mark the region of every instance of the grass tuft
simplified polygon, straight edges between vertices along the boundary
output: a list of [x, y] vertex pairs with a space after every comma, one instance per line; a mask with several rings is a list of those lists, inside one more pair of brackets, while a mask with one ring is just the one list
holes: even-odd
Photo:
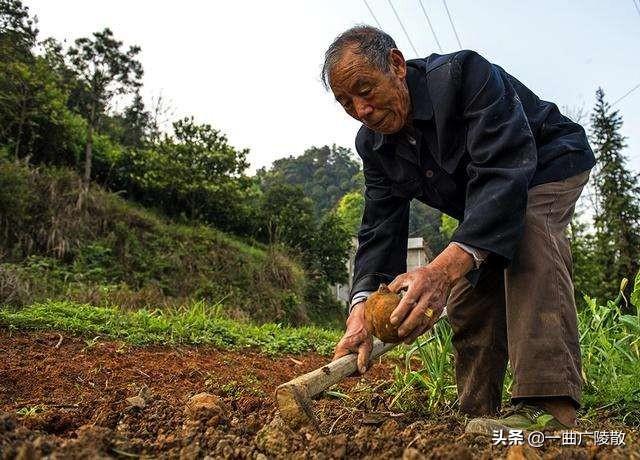
[[[631, 298], [637, 309], [636, 315], [623, 314], [623, 308], [628, 303], [622, 294], [627, 280], [622, 283], [619, 298], [602, 303], [585, 296], [586, 306], [578, 313], [580, 340], [583, 364], [583, 405], [588, 414], [609, 415], [630, 425], [640, 426], [640, 350], [640, 273], [638, 273], [634, 284], [635, 288]], [[448, 323], [441, 322], [436, 326], [430, 338], [421, 338], [405, 354], [404, 367], [396, 367], [394, 383], [389, 389], [393, 407], [403, 410], [415, 410], [426, 413], [452, 409], [457, 399], [455, 381], [453, 348], [451, 343], [452, 331]], [[504, 393], [506, 404], [513, 381], [509, 371], [505, 379]]]
[[124, 340], [133, 345], [210, 345], [223, 349], [256, 348], [270, 355], [315, 351], [328, 356], [341, 335], [340, 331], [327, 330], [312, 326], [296, 328], [271, 323], [254, 325], [222, 317], [221, 304], [210, 305], [204, 302], [194, 302], [188, 306], [164, 309], [141, 309], [132, 311], [114, 307], [99, 307], [67, 301], [55, 301], [49, 300], [15, 311], [0, 308], [0, 324], [11, 329], [58, 330], [78, 334]]

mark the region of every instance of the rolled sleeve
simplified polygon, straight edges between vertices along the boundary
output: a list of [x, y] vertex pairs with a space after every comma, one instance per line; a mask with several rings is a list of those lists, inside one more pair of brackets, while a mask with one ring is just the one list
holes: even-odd
[[374, 291], [361, 291], [354, 293], [349, 306], [349, 314], [350, 314], [356, 304], [360, 303], [358, 302], [366, 301], [368, 298], [373, 292]]
[[496, 254], [506, 266], [512, 259], [523, 233], [529, 184], [536, 170], [537, 154], [535, 140], [520, 100], [506, 75], [493, 65], [476, 53], [469, 53], [462, 66], [461, 99], [464, 107], [463, 115], [466, 125], [466, 147], [471, 159], [467, 167], [469, 179], [467, 184], [464, 217], [451, 240]]

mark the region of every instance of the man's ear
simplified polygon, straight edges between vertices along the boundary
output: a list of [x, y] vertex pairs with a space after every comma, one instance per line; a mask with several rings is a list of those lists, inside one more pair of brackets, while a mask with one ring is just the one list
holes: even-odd
[[402, 53], [399, 49], [394, 48], [390, 52], [389, 58], [392, 72], [399, 78], [405, 78], [406, 74], [406, 62]]

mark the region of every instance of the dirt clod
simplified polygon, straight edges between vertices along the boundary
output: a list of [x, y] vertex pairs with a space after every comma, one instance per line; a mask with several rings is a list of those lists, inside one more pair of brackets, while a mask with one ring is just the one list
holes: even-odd
[[404, 460], [424, 460], [426, 457], [416, 449], [414, 448], [406, 448], [403, 453], [402, 458]]
[[541, 459], [540, 455], [532, 448], [530, 446], [522, 445], [513, 446], [508, 450], [506, 460], [537, 460]]
[[205, 420], [210, 426], [214, 425], [227, 418], [228, 410], [221, 398], [215, 395], [207, 393], [200, 393], [191, 397], [185, 407], [185, 415], [193, 420]]
[[278, 416], [276, 416], [256, 434], [255, 439], [256, 445], [262, 450], [268, 454], [272, 455], [276, 455], [288, 452], [290, 449], [291, 443], [295, 435], [288, 427], [286, 423]]
[[36, 460], [37, 456], [34, 447], [31, 443], [26, 443], [20, 447], [16, 456], [16, 460]]
[[129, 405], [129, 406], [142, 409], [146, 406], [146, 401], [140, 396], [132, 396], [134, 397], [130, 397], [126, 400]]
[[11, 414], [0, 414], [0, 435], [14, 430], [17, 422], [15, 416]]

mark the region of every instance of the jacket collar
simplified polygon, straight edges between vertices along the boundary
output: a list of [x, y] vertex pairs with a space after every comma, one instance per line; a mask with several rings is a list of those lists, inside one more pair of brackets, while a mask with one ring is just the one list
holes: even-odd
[[[406, 80], [410, 96], [412, 109], [411, 116], [412, 120], [423, 121], [429, 121], [433, 116], [433, 107], [428, 93], [427, 86], [426, 72], [427, 62], [425, 59], [417, 59], [407, 61], [407, 71]], [[399, 133], [389, 134], [378, 133], [374, 131], [373, 150], [379, 150], [383, 145], [395, 143]]]

